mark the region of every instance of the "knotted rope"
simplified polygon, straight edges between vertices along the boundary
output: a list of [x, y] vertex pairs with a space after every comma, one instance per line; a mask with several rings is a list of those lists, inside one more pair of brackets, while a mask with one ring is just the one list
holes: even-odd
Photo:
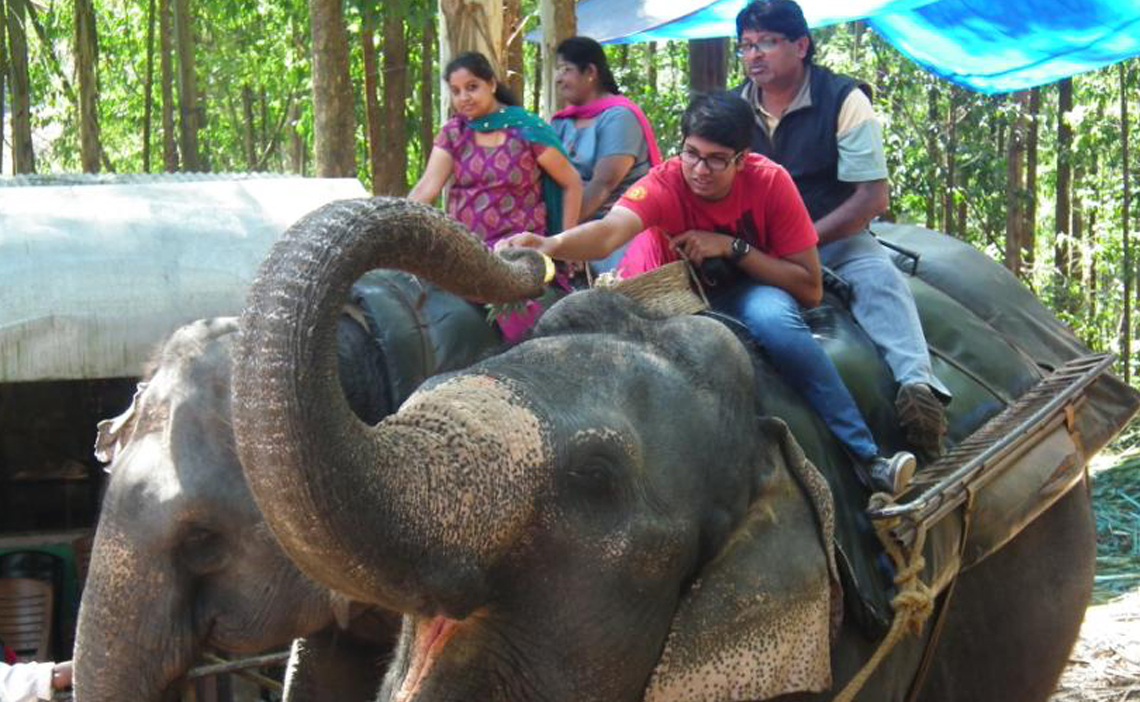
[[[925, 566], [925, 561], [922, 555], [926, 536], [926, 529], [919, 526], [909, 557], [891, 535], [890, 531], [899, 521], [897, 517], [889, 520], [875, 520], [874, 525], [877, 537], [890, 557], [896, 569], [894, 581], [899, 593], [890, 601], [894, 614], [890, 629], [873, 655], [832, 702], [851, 702], [878, 666], [894, 647], [908, 632], [920, 635], [925, 622], [933, 610], [934, 597], [928, 585], [922, 582], [919, 577]], [[879, 510], [893, 503], [893, 498], [885, 493], [874, 493], [870, 499], [868, 510]]]

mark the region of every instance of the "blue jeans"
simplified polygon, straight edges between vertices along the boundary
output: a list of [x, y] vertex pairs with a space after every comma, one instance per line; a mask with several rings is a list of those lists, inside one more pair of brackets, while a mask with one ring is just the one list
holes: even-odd
[[778, 372], [812, 406], [839, 440], [861, 461], [878, 456], [878, 447], [858, 408], [832, 362], [812, 335], [801, 314], [798, 303], [783, 289], [743, 280], [709, 298], [714, 308], [741, 321], [764, 350]]
[[951, 394], [947, 387], [934, 375], [927, 345], [913, 296], [903, 276], [891, 260], [887, 252], [867, 230], [842, 240], [821, 245], [819, 251], [821, 262], [850, 284], [852, 289], [851, 310], [853, 316], [878, 349], [899, 384], [926, 383], [944, 401], [949, 401]]

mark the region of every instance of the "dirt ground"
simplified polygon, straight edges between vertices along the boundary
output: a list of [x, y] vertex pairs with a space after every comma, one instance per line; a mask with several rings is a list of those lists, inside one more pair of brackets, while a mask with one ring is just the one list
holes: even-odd
[[1086, 615], [1079, 640], [1071, 656], [1070, 663], [1051, 702], [1095, 702], [1140, 700], [1140, 589], [1105, 604], [1090, 607]]

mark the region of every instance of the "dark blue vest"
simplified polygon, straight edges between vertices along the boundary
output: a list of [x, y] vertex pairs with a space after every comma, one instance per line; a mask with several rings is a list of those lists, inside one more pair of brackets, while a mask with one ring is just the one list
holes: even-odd
[[[808, 66], [810, 73], [811, 106], [785, 113], [770, 139], [765, 129], [756, 123], [751, 148], [788, 169], [813, 220], [817, 221], [837, 207], [854, 192], [856, 186], [839, 180], [837, 175], [838, 161], [837, 128], [840, 108], [852, 89], [863, 86], [857, 81], [813, 64]], [[748, 81], [736, 87], [736, 92], [740, 95]]]

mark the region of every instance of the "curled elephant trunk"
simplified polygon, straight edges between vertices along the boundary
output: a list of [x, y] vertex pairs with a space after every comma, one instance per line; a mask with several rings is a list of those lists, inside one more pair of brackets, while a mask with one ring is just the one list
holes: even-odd
[[[329, 204], [300, 220], [271, 251], [251, 289], [234, 358], [233, 387], [234, 430], [241, 462], [257, 504], [287, 553], [307, 575], [356, 599], [403, 611], [462, 617], [481, 600], [483, 574], [503, 537], [521, 515], [503, 506], [508, 496], [527, 487], [519, 483], [520, 445], [537, 446], [540, 430], [504, 383], [484, 378], [459, 378], [427, 397], [415, 396], [401, 412], [374, 428], [360, 422], [346, 404], [337, 377], [334, 341], [335, 319], [354, 280], [371, 268], [395, 268], [414, 273], [461, 296], [492, 302], [516, 301], [541, 293], [545, 264], [535, 252], [515, 252], [510, 261], [491, 254], [480, 241], [437, 210], [402, 200], [377, 198]], [[487, 424], [510, 421], [515, 428], [511, 447], [500, 443]], [[493, 475], [474, 475], [475, 464], [498, 466]]]

